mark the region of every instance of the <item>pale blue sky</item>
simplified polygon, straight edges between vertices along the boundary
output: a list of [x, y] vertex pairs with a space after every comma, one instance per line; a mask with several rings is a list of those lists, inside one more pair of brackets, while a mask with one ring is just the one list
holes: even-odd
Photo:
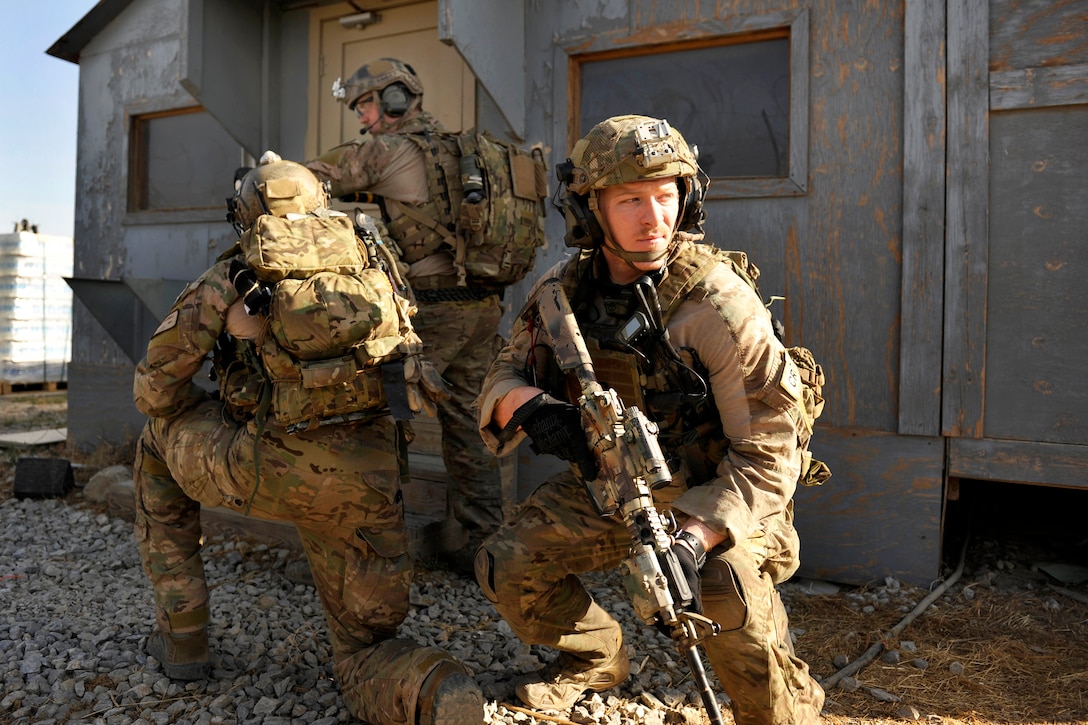
[[4, 39], [0, 46], [0, 96], [3, 100], [3, 110], [0, 114], [0, 232], [11, 232], [14, 223], [24, 218], [37, 225], [40, 233], [71, 237], [73, 232], [78, 94], [78, 65], [46, 55], [46, 50], [96, 4], [94, 0], [0, 0], [0, 25], [4, 30]]

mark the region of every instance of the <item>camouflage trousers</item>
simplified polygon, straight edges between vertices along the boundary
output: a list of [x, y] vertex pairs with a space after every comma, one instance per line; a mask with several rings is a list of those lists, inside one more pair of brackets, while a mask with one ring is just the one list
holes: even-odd
[[502, 521], [502, 489], [497, 458], [488, 451], [479, 434], [474, 404], [484, 378], [503, 343], [498, 328], [503, 312], [497, 294], [480, 301], [422, 302], [413, 321], [416, 331], [424, 343], [424, 351], [448, 385], [452, 397], [438, 404], [438, 416], [442, 433], [442, 456], [448, 479], [447, 496], [447, 531], [450, 538], [477, 542], [497, 528]]
[[199, 630], [209, 622], [209, 592], [201, 556], [200, 506], [219, 506], [257, 518], [294, 522], [301, 539], [325, 613], [337, 680], [350, 711], [364, 721], [384, 725], [414, 723], [419, 689], [427, 674], [450, 656], [443, 651], [395, 638], [398, 628], [408, 612], [412, 569], [400, 487], [407, 474], [402, 430], [389, 418], [352, 426], [330, 426], [291, 435], [278, 428], [234, 423], [215, 401], [207, 401], [171, 419], [150, 419], [141, 434], [134, 468], [136, 508], [135, 531], [143, 567], [153, 586], [158, 627], [167, 632], [182, 633]]
[[[592, 665], [608, 659], [623, 645], [620, 624], [597, 608], [577, 575], [618, 567], [626, 557], [631, 539], [619, 518], [602, 518], [596, 513], [582, 484], [567, 471], [549, 479], [518, 508], [510, 520], [486, 541], [476, 557], [476, 576], [485, 594], [524, 643], [552, 646]], [[700, 575], [704, 614], [720, 624], [723, 632], [703, 643], [708, 659], [729, 698], [737, 725], [794, 725], [818, 723], [825, 695], [803, 661], [795, 655], [788, 629], [787, 615], [775, 587], [776, 580], [787, 578], [796, 569], [795, 554], [779, 550], [781, 542], [796, 539], [795, 535], [767, 537], [762, 535], [740, 546], [711, 551]]]

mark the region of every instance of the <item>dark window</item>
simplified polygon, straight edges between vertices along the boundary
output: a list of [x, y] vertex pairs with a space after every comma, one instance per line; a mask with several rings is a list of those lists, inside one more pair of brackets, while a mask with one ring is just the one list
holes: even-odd
[[781, 177], [789, 175], [789, 40], [784, 38], [587, 62], [581, 65], [580, 136], [600, 120], [616, 115], [631, 113], [665, 118], [699, 149], [701, 167], [712, 177]]
[[129, 211], [223, 208], [225, 199], [232, 193], [234, 172], [241, 164], [242, 150], [215, 119], [199, 108], [138, 116], [133, 119], [130, 158]]
[[709, 198], [792, 196], [806, 194], [808, 167], [808, 10], [784, 13], [730, 18], [724, 33], [720, 24], [699, 24], [685, 29], [692, 34], [705, 33], [695, 40], [645, 45], [645, 34], [595, 39], [588, 48], [584, 43], [570, 55], [570, 145], [601, 120], [615, 115], [636, 114], [666, 119], [699, 149], [700, 165], [711, 179]]

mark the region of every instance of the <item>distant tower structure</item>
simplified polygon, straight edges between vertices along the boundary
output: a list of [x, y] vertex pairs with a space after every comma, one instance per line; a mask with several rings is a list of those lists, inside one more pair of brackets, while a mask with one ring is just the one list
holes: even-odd
[[67, 381], [67, 369], [71, 356], [71, 338], [72, 292], [64, 278], [71, 276], [73, 267], [73, 241], [69, 238], [40, 234], [37, 225], [23, 219], [14, 224], [14, 233], [0, 234], [0, 391], [9, 393], [14, 385], [35, 384], [55, 384]]

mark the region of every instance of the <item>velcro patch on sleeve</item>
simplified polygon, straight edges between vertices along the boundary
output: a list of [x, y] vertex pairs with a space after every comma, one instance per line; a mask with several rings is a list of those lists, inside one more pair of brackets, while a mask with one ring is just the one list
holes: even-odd
[[802, 387], [803, 385], [798, 368], [790, 356], [785, 353], [781, 376], [779, 382], [779, 386], [788, 394], [796, 400], [802, 400]]
[[165, 318], [163, 320], [153, 333], [152, 338], [177, 326], [179, 318], [179, 311], [175, 309]]

